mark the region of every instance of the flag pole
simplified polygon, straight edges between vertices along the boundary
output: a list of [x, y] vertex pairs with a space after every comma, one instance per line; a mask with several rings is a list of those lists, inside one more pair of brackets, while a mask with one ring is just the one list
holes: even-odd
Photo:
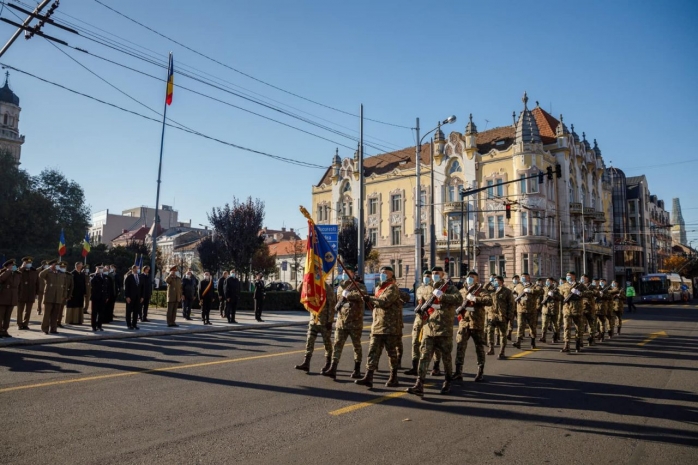
[[[158, 215], [162, 167], [164, 139], [166, 125], [167, 99], [165, 99], [163, 115], [161, 138], [161, 143], [159, 161], [155, 209], [153, 227], [152, 247], [151, 266], [151, 282], [154, 286], [156, 271], [155, 265], [156, 257], [158, 228], [160, 220]], [[169, 83], [169, 71], [172, 66], [172, 51], [169, 55], [168, 78]]]

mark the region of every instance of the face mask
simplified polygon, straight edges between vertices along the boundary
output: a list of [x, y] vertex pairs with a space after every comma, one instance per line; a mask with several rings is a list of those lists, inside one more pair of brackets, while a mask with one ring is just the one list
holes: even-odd
[[427, 285], [431, 282], [431, 278], [429, 277], [423, 277], [423, 282], [426, 286]]
[[492, 283], [493, 285], [493, 287], [498, 288], [499, 288], [500, 285], [498, 281], [496, 280]]
[[137, 268], [134, 272], [133, 270], [133, 274], [139, 274], [139, 270]]
[[26, 263], [24, 266], [25, 269], [30, 269], [32, 268], [32, 264], [30, 263]]
[[559, 285], [563, 285], [565, 281], [561, 279], [559, 282]]
[[493, 283], [495, 282], [495, 278], [494, 277], [490, 277], [490, 282]]
[[210, 279], [210, 275], [205, 275], [204, 278], [205, 280], [209, 280]]
[[567, 276], [566, 279], [567, 282], [569, 283], [573, 282], [573, 280], [571, 276]]
[[550, 281], [546, 281], [545, 286], [550, 287], [552, 284]]
[[348, 275], [346, 273], [342, 273], [339, 277], [340, 280], [343, 281], [349, 280], [348, 279]]
[[89, 270], [90, 272], [89, 268], [85, 268], [84, 271], [84, 272], [89, 274]]
[[467, 285], [470, 286], [474, 283], [474, 278], [472, 277], [467, 277], [466, 280]]
[[103, 269], [101, 268], [97, 268], [96, 271], [96, 273], [101, 274], [103, 273]]
[[513, 279], [512, 282], [512, 284], [517, 285], [519, 282], [519, 280], [517, 279]]
[[612, 287], [615, 288], [617, 287], [617, 284], [616, 283], [612, 283]]
[[64, 267], [60, 267], [60, 269], [59, 267], [60, 271], [65, 273], [66, 272], [66, 268]]
[[383, 273], [381, 273], [380, 276], [380, 280], [381, 282], [385, 282], [389, 279], [388, 278], [387, 274]]
[[527, 283], [527, 279], [524, 277], [522, 277], [521, 280], [521, 284], [525, 284]]
[[434, 274], [432, 280], [436, 283], [441, 281], [441, 276], [438, 274]]
[[13, 265], [11, 269], [13, 271], [17, 271], [17, 266], [15, 265]]
[[176, 271], [178, 272], [175, 272], [175, 276], [180, 277], [180, 272]]
[[606, 282], [601, 281], [603, 282], [600, 283], [601, 287], [605, 287], [606, 286]]

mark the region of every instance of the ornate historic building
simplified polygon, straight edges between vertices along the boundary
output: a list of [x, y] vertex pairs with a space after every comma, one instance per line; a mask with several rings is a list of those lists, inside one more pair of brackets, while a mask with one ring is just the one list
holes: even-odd
[[[528, 97], [524, 94], [523, 109], [510, 125], [479, 132], [471, 117], [463, 133], [451, 132], [447, 137], [438, 129], [432, 146], [425, 144], [422, 148], [422, 171], [419, 194], [422, 207], [420, 220], [428, 256], [430, 223], [429, 206], [434, 203], [437, 263], [443, 265], [449, 257], [451, 276], [460, 276], [459, 262], [482, 273], [496, 272], [508, 276], [526, 271], [536, 276], [558, 275], [570, 269], [608, 276], [613, 275], [611, 220], [611, 180], [596, 141], [591, 146], [583, 132], [581, 136], [538, 106], [529, 110]], [[398, 151], [367, 158], [364, 162], [365, 186], [365, 219], [368, 235], [380, 253], [382, 263], [394, 265], [398, 279], [409, 285], [414, 282], [414, 233], [415, 200], [417, 196], [415, 172], [415, 146]], [[312, 188], [314, 218], [319, 224], [357, 221], [359, 193], [358, 156], [343, 159], [336, 153], [330, 166], [318, 184]], [[487, 189], [460, 202], [460, 190], [482, 187]], [[434, 181], [433, 190], [430, 182], [432, 166]], [[554, 174], [559, 164], [560, 176]], [[507, 203], [510, 211], [507, 219]]]
[[25, 137], [19, 133], [18, 125], [21, 109], [19, 106], [19, 97], [9, 88], [9, 72], [7, 72], [4, 85], [0, 90], [0, 150], [8, 152], [14, 157], [18, 165], [20, 163], [21, 155], [21, 147], [25, 141]]

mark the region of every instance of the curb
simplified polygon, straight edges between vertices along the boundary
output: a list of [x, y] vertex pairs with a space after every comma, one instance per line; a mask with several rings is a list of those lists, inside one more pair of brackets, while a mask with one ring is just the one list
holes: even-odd
[[176, 330], [159, 330], [142, 333], [132, 332], [98, 335], [75, 336], [62, 338], [58, 337], [53, 337], [44, 339], [26, 340], [18, 339], [10, 341], [4, 341], [0, 342], [0, 348], [36, 345], [43, 345], [67, 343], [138, 338], [179, 335], [184, 334], [209, 333], [230, 332], [260, 329], [276, 328], [298, 326], [307, 326], [308, 322], [304, 321], [302, 322], [276, 323], [268, 323], [251, 326], [223, 327], [201, 327]]

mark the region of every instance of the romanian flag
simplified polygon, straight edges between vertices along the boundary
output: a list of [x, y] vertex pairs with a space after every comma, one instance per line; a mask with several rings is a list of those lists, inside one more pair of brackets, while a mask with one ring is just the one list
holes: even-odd
[[83, 241], [82, 257], [86, 257], [91, 250], [91, 246], [89, 240], [89, 233], [86, 233], [86, 235]]
[[173, 73], [173, 60], [172, 53], [170, 53], [169, 57], [168, 74], [166, 92], [166, 104], [171, 105], [173, 97], [174, 80]]
[[66, 245], [63, 228], [62, 230], [61, 228], [58, 251], [60, 257], [66, 254]]
[[306, 257], [305, 270], [302, 283], [301, 294], [301, 302], [308, 311], [316, 315], [322, 311], [327, 297], [325, 289], [325, 278], [332, 270], [336, 264], [337, 258], [336, 254], [322, 234], [309, 218], [308, 223], [308, 238], [306, 248], [307, 253]]

